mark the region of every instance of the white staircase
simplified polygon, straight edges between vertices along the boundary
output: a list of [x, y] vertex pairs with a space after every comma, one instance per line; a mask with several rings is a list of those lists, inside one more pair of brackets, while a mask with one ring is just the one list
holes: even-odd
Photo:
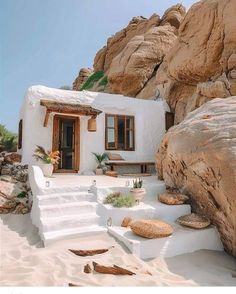
[[75, 237], [98, 233], [106, 231], [106, 229], [98, 224], [101, 224], [100, 217], [96, 214], [98, 203], [94, 201], [96, 197], [95, 197], [94, 193], [84, 191], [80, 192], [71, 192], [63, 193], [65, 192], [50, 194], [38, 195], [34, 196], [34, 200], [31, 215], [32, 220], [39, 230], [39, 234], [45, 245], [47, 245], [53, 241], [70, 237]]

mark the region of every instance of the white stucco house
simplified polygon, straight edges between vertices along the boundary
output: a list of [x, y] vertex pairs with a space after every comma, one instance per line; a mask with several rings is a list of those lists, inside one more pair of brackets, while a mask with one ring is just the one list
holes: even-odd
[[18, 151], [22, 156], [22, 163], [31, 165], [35, 164], [35, 160], [32, 156], [37, 144], [43, 147], [47, 150], [59, 150], [61, 157], [59, 165], [55, 168], [55, 172], [78, 172], [82, 174], [95, 169], [96, 165], [92, 152], [100, 153], [107, 152], [114, 152], [121, 155], [126, 161], [137, 161], [154, 160], [156, 151], [166, 130], [165, 115], [169, 108], [165, 101], [161, 99], [155, 100], [144, 100], [131, 98], [120, 95], [82, 91], [72, 91], [50, 88], [43, 86], [32, 86], [27, 90], [21, 110], [20, 114]]

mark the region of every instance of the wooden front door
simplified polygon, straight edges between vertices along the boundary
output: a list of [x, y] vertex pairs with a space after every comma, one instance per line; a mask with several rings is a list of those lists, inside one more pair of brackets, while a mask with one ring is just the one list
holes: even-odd
[[55, 115], [53, 125], [53, 138], [52, 147], [53, 151], [58, 150], [60, 153], [60, 160], [58, 164], [54, 166], [54, 172], [76, 172], [79, 170], [80, 148], [80, 122], [79, 117], [64, 116], [60, 115]]

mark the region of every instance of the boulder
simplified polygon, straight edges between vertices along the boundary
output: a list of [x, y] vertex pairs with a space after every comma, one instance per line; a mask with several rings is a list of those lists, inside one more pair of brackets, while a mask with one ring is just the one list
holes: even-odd
[[11, 153], [7, 153], [4, 157], [4, 161], [8, 164], [12, 164], [21, 162], [21, 160], [22, 156], [20, 154], [13, 152]]
[[193, 213], [179, 217], [176, 221], [180, 224], [184, 226], [196, 229], [202, 229], [208, 227], [210, 224], [211, 223], [209, 219], [205, 217], [195, 213]]
[[189, 195], [194, 211], [206, 216], [211, 222], [217, 226], [223, 243], [226, 250], [236, 257], [236, 198], [235, 194], [236, 180], [236, 116], [236, 97], [230, 97], [228, 98], [211, 100], [189, 114], [179, 125], [171, 127], [164, 137], [157, 155], [156, 164], [159, 178], [165, 180], [166, 185], [176, 188], [185, 194]]
[[169, 205], [179, 205], [184, 204], [188, 199], [189, 201], [189, 197], [183, 194], [177, 193], [163, 193], [159, 195], [158, 200], [163, 203]]
[[[178, 37], [174, 45], [167, 54], [168, 72], [169, 78], [175, 83], [176, 91], [167, 93], [165, 97], [167, 101], [171, 101], [171, 106], [176, 115], [176, 124], [183, 120], [187, 113], [200, 106], [211, 99], [219, 97], [227, 97], [236, 95], [236, 81], [234, 71], [236, 68], [235, 62], [236, 46], [236, 21], [235, 17], [236, 5], [236, 0], [204, 0], [196, 3], [189, 9], [178, 30]], [[184, 94], [185, 100], [181, 94], [181, 89], [183, 86], [190, 91]], [[170, 100], [169, 94], [172, 96]]]
[[122, 51], [131, 39], [135, 36], [143, 35], [151, 28], [157, 26], [160, 22], [160, 17], [154, 13], [149, 19], [142, 16], [135, 17], [129, 22], [128, 26], [109, 38], [108, 38], [106, 46], [99, 50], [95, 57], [93, 66], [95, 72], [101, 70], [105, 72], [109, 71], [111, 64], [112, 60]]
[[133, 233], [142, 237], [151, 239], [155, 238], [159, 238], [166, 237], [172, 234], [173, 232], [173, 228], [168, 224], [162, 221], [158, 220], [145, 220], [141, 219], [143, 220], [137, 220], [133, 221], [130, 223], [130, 227]]
[[18, 196], [21, 192], [26, 191], [26, 185], [20, 182], [12, 182], [0, 180], [0, 194], [8, 199], [12, 199]]
[[0, 197], [0, 214], [6, 214], [14, 211], [17, 205], [16, 201], [14, 200], [8, 200], [4, 198], [1, 195]]
[[136, 36], [131, 39], [120, 53], [112, 60], [108, 75], [109, 84], [112, 92], [134, 97], [144, 88], [149, 79], [155, 76], [157, 68], [162, 62], [164, 57], [173, 44], [176, 38], [173, 27], [169, 25], [152, 28], [143, 35]]
[[181, 4], [176, 4], [165, 11], [164, 15], [162, 16], [160, 25], [164, 25], [168, 23], [169, 24], [173, 26], [177, 29], [178, 29], [186, 13], [186, 11], [185, 7]]
[[76, 79], [74, 80], [73, 85], [73, 90], [79, 91], [81, 87], [88, 78], [93, 72], [93, 69], [89, 68], [82, 68], [79, 72], [79, 73]]

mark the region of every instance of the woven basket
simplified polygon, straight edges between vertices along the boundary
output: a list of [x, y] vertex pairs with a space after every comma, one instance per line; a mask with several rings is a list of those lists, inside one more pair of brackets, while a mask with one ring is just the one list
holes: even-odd
[[189, 197], [183, 194], [166, 193], [163, 193], [159, 195], [159, 201], [165, 204], [170, 205], [179, 205], [184, 204], [188, 199], [189, 201]]
[[205, 217], [202, 216], [198, 214], [192, 213], [191, 214], [182, 216], [177, 219], [176, 221], [180, 224], [184, 226], [185, 226], [197, 229], [202, 229], [208, 227], [210, 224], [210, 220]]
[[129, 217], [125, 217], [122, 222], [121, 225], [121, 227], [128, 227], [130, 224], [132, 220], [133, 219]]
[[134, 233], [145, 238], [149, 238], [149, 239], [166, 237], [172, 234], [173, 232], [173, 228], [168, 224], [162, 221], [158, 220], [137, 220], [131, 222], [130, 227], [133, 232]]

